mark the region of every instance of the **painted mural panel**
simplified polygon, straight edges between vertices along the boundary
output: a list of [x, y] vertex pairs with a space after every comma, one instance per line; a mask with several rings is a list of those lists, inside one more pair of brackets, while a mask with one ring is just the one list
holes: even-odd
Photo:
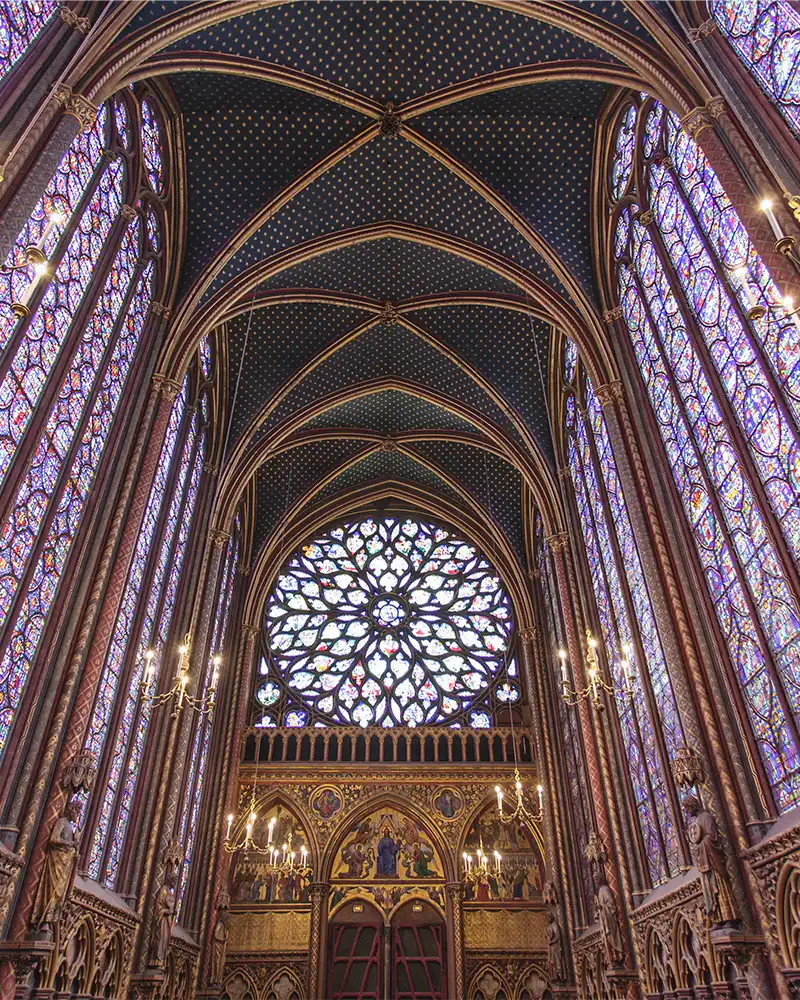
[[[464, 903], [474, 905], [490, 903], [529, 904], [541, 906], [541, 893], [543, 882], [543, 861], [532, 831], [525, 823], [500, 823], [494, 806], [490, 806], [477, 817], [465, 838], [462, 857], [462, 868], [466, 869]], [[486, 865], [479, 866], [478, 853], [487, 856]]]
[[332, 875], [333, 879], [362, 882], [375, 880], [404, 881], [443, 879], [444, 870], [438, 853], [424, 830], [416, 821], [392, 808], [383, 808], [353, 825], [348, 832], [334, 864]]
[[[270, 824], [272, 823], [272, 844], [275, 850], [274, 856], [258, 851], [240, 851], [235, 854], [232, 865], [230, 895], [233, 903], [269, 906], [292, 904], [307, 904], [309, 900], [308, 888], [313, 879], [313, 867], [301, 863], [304, 848], [308, 847], [308, 838], [304, 827], [290, 811], [281, 806], [277, 806], [257, 816], [252, 835], [253, 842], [262, 847], [268, 844]], [[293, 853], [295, 863], [290, 871], [285, 864]]]

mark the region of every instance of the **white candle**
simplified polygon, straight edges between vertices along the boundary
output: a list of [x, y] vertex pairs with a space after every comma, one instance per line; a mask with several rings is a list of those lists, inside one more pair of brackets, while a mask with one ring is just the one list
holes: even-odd
[[227, 822], [226, 841], [230, 841], [230, 837], [231, 833], [233, 818], [233, 814], [229, 814], [227, 818]]
[[540, 815], [543, 811], [543, 787], [540, 783], [537, 787], [538, 801]]
[[282, 863], [285, 862], [288, 848], [288, 844], [283, 844], [282, 847]]
[[773, 201], [768, 198], [764, 198], [760, 203], [760, 210], [764, 213], [777, 240], [783, 239], [784, 234], [781, 229], [773, 209]]
[[496, 785], [495, 789], [497, 797], [498, 810], [502, 815], [503, 809], [503, 793], [500, 787]]
[[47, 265], [44, 263], [39, 263], [34, 265], [33, 269], [34, 275], [24, 292], [20, 302], [22, 306], [27, 308], [40, 281], [47, 273]]
[[64, 221], [64, 216], [59, 212], [51, 212], [48, 218], [48, 221], [42, 235], [36, 245], [36, 249], [43, 252], [44, 246], [54, 227]]

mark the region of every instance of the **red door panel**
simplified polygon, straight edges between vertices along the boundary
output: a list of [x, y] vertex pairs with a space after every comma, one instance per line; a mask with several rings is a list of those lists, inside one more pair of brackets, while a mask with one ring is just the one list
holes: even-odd
[[380, 965], [380, 951], [381, 929], [379, 925], [363, 924], [334, 924], [329, 928], [332, 936], [327, 985], [327, 994], [331, 1000], [382, 1000]]
[[392, 979], [392, 1000], [446, 1000], [446, 967], [444, 957], [443, 935], [444, 925], [428, 925], [400, 925], [393, 928]]

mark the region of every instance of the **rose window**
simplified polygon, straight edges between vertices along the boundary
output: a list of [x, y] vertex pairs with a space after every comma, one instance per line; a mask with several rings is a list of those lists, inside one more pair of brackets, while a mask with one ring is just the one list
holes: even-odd
[[262, 681], [257, 693], [261, 725], [306, 725], [339, 723], [372, 726], [451, 724], [484, 727], [492, 724], [497, 706], [507, 711], [519, 698], [515, 665], [509, 651], [513, 628], [510, 601], [496, 573], [475, 546], [443, 527], [415, 520], [388, 517], [382, 520], [368, 519], [332, 529], [303, 547], [285, 566], [267, 602], [265, 613], [265, 654], [261, 664]]

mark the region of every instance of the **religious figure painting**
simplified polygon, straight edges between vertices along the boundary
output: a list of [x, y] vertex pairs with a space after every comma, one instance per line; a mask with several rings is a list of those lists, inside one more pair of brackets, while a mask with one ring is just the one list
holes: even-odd
[[436, 850], [422, 827], [412, 819], [392, 809], [384, 809], [353, 825], [348, 833], [334, 867], [333, 878], [360, 881], [371, 880], [422, 880], [443, 878], [443, 869]]
[[[543, 881], [543, 861], [532, 832], [524, 823], [503, 824], [498, 820], [493, 806], [483, 811], [472, 825], [465, 839], [462, 854], [465, 887], [464, 896], [465, 903], [483, 904], [500, 902], [517, 904], [524, 903], [540, 904]], [[479, 854], [486, 855], [486, 863], [482, 866], [478, 860]]]
[[[254, 843], [263, 849], [268, 843], [271, 823], [272, 831], [271, 842], [276, 852], [273, 856], [257, 851], [239, 851], [234, 857], [231, 875], [230, 897], [233, 904], [257, 904], [268, 905], [309, 902], [308, 888], [312, 880], [313, 870], [304, 860], [303, 849], [308, 847], [308, 840], [304, 828], [292, 813], [278, 805], [257, 818], [252, 835]], [[285, 865], [293, 853], [293, 865]]]

